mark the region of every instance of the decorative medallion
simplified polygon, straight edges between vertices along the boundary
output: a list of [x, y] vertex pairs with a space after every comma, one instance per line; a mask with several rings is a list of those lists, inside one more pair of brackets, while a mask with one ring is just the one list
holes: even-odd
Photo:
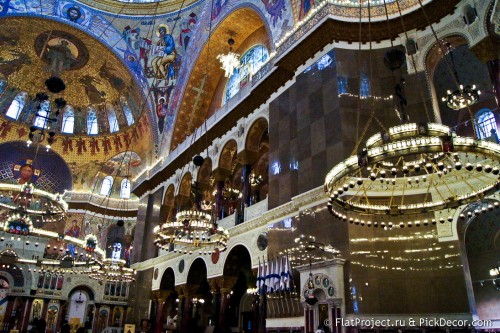
[[179, 271], [179, 273], [183, 273], [185, 267], [185, 263], [184, 259], [181, 259], [179, 263], [178, 269]]
[[215, 248], [211, 256], [211, 259], [213, 264], [217, 264], [219, 260], [220, 256], [220, 250], [217, 248]]
[[257, 239], [257, 246], [260, 251], [264, 251], [267, 248], [268, 244], [268, 236], [267, 232], [264, 232], [260, 234]]
[[331, 297], [333, 297], [335, 293], [335, 290], [333, 286], [330, 286], [328, 289], [328, 295]]
[[323, 287], [327, 288], [330, 284], [330, 282], [328, 278], [326, 277], [324, 278], [323, 279]]
[[158, 280], [157, 279], [159, 275], [159, 271], [158, 268], [155, 268], [153, 278], [154, 276], [154, 280]]
[[315, 278], [315, 284], [317, 285], [321, 285], [321, 277], [320, 275], [316, 275]]
[[48, 64], [46, 70], [49, 72], [59, 73], [63, 70], [74, 70], [79, 69], [85, 66], [89, 59], [89, 54], [88, 50], [83, 42], [75, 36], [67, 32], [58, 30], [53, 30], [40, 33], [35, 40], [34, 47], [37, 54], [42, 60]]
[[308, 298], [310, 294], [310, 290], [309, 289], [305, 289], [303, 295], [304, 293], [304, 298]]

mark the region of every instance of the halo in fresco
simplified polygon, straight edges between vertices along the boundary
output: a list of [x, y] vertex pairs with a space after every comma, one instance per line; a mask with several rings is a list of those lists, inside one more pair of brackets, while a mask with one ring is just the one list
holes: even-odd
[[36, 37], [34, 45], [37, 55], [45, 62], [49, 64], [51, 60], [47, 51], [48, 47], [56, 47], [62, 45], [63, 43], [67, 44], [67, 48], [74, 59], [69, 66], [70, 70], [80, 69], [86, 65], [89, 59], [89, 53], [84, 43], [74, 35], [64, 31], [56, 30], [49, 30], [51, 31], [46, 31], [40, 34]]

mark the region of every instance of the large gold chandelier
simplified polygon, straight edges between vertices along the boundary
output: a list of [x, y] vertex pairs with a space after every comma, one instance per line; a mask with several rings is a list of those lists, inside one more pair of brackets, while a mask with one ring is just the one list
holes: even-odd
[[[495, 193], [499, 187], [500, 159], [500, 145], [489, 141], [483, 141], [468, 137], [460, 137], [451, 132], [449, 127], [439, 124], [423, 124], [409, 123], [390, 128], [387, 133], [379, 133], [369, 138], [364, 149], [358, 155], [352, 156], [332, 168], [325, 178], [325, 191], [330, 195], [328, 209], [336, 218], [360, 225], [390, 227], [394, 226], [405, 227], [436, 224], [436, 218], [424, 219], [421, 214], [450, 210], [482, 199]], [[454, 221], [451, 212], [449, 217], [437, 219], [442, 223]], [[393, 223], [396, 217], [404, 220]]]
[[135, 270], [126, 266], [126, 261], [121, 259], [116, 259], [106, 258], [101, 261], [98, 261], [93, 267], [92, 271], [88, 274], [90, 278], [100, 281], [115, 282], [131, 282], [135, 280]]
[[213, 222], [210, 214], [193, 208], [193, 209], [177, 212], [175, 221], [169, 221], [154, 228], [154, 232], [156, 235], [155, 243], [159, 248], [168, 249], [169, 244], [174, 244], [183, 248], [173, 250], [176, 251], [192, 254], [193, 248], [199, 251], [200, 254], [206, 254], [211, 255], [216, 249], [221, 252], [226, 250], [229, 237], [228, 231]]

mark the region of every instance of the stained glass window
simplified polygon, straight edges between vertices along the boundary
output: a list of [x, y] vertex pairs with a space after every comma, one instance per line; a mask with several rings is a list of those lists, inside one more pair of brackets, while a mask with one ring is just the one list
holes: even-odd
[[46, 100], [40, 103], [38, 111], [34, 121], [34, 126], [41, 128], [45, 128], [48, 124], [48, 119], [50, 112], [50, 101]]
[[122, 109], [127, 121], [127, 123], [130, 127], [133, 123], [134, 125], [134, 118], [131, 110], [128, 104], [128, 103], [124, 97], [121, 97], [120, 99], [122, 107]]
[[6, 116], [17, 120], [20, 114], [26, 103], [27, 96], [27, 92], [19, 92], [14, 99], [6, 112]]
[[114, 108], [111, 104], [107, 104], [106, 109], [107, 116], [109, 125], [110, 133], [113, 133], [119, 131], [119, 126], [117, 117]]
[[114, 181], [112, 176], [106, 176], [103, 180], [100, 191], [100, 194], [106, 196], [110, 195], [113, 184]]
[[338, 89], [338, 93], [339, 95], [348, 93], [348, 81], [347, 77], [339, 77], [341, 76], [337, 77]]
[[371, 90], [369, 77], [365, 73], [361, 73], [360, 78], [360, 96], [365, 98], [370, 96], [371, 94]]
[[492, 129], [496, 134], [497, 126], [494, 114], [488, 109], [481, 109], [476, 115], [476, 127], [479, 138], [482, 139], [488, 138], [492, 136]]
[[121, 183], [120, 197], [123, 199], [128, 199], [130, 198], [131, 188], [131, 184], [129, 179], [123, 179]]
[[98, 134], [98, 130], [97, 115], [96, 111], [93, 107], [89, 106], [87, 109], [87, 134], [90, 135], [96, 135]]
[[224, 104], [235, 95], [242, 88], [249, 82], [251, 78], [262, 66], [268, 58], [269, 54], [267, 48], [263, 45], [256, 45], [244, 53], [240, 58], [240, 68], [236, 69], [235, 70], [229, 79], [225, 91], [223, 104]]
[[70, 106], [66, 106], [63, 112], [62, 124], [61, 131], [62, 133], [73, 134], [74, 132], [75, 117], [73, 108]]

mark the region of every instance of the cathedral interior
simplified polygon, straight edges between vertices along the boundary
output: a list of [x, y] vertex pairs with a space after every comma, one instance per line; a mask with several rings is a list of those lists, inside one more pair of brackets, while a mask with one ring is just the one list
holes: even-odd
[[204, 333], [315, 333], [419, 333], [500, 332], [500, 139], [500, 0], [0, 0], [0, 331], [7, 333]]

